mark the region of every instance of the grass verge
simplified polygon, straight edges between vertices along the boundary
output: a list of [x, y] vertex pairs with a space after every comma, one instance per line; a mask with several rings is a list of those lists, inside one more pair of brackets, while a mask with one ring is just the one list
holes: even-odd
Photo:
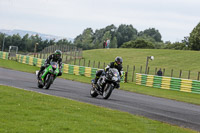
[[[121, 87], [120, 89], [138, 93], [143, 94], [159, 97], [171, 99], [190, 103], [200, 105], [200, 95], [198, 94], [183, 92], [168, 90], [161, 89], [148, 87], [144, 86], [137, 85], [134, 83], [121, 83]], [[9, 60], [4, 60], [0, 59], [0, 67], [22, 71], [32, 73], [36, 73], [34, 72], [40, 68], [37, 67], [28, 65]], [[60, 77], [62, 78], [70, 80], [82, 82], [86, 83], [90, 83], [91, 79], [91, 78], [86, 77], [67, 74], [64, 74]]]
[[196, 132], [192, 130], [179, 127], [156, 121], [146, 118], [132, 115], [128, 113], [109, 109], [67, 99], [38, 93], [0, 85], [0, 106], [1, 104], [0, 113], [0, 132], [25, 133], [34, 133], [38, 132], [51, 133], [59, 132], [60, 133], [72, 132], [73, 133], [86, 133], [91, 132], [100, 133], [104, 132], [117, 133], [117, 132], [124, 133], [136, 132], [137, 133], [151, 132], [162, 133], [191, 133]]

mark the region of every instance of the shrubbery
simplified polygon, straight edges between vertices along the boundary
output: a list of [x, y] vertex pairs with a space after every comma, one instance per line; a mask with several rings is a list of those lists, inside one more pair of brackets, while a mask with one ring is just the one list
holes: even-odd
[[124, 48], [145, 48], [154, 49], [155, 48], [152, 42], [142, 39], [138, 39], [124, 43], [121, 47]]

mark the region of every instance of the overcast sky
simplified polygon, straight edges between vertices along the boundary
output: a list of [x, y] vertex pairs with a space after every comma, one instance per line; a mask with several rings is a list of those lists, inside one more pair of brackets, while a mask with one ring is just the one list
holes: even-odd
[[155, 28], [161, 33], [163, 41], [172, 41], [170, 42], [181, 41], [186, 36], [188, 36], [193, 29], [200, 21], [200, 0], [167, 0], [163, 1], [159, 0], [0, 0], [0, 29], [17, 29], [34, 31], [42, 33], [49, 34], [66, 37], [74, 38], [83, 32], [83, 30], [89, 27], [95, 31], [97, 29], [104, 28], [109, 25], [113, 24], [118, 27], [121, 24], [132, 24], [134, 28], [140, 31], [150, 28]]

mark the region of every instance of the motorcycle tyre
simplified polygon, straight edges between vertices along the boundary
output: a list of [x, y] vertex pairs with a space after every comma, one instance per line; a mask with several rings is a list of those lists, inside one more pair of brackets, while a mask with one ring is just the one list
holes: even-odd
[[[110, 96], [112, 92], [113, 89], [112, 87], [111, 84], [107, 84], [105, 87], [107, 87], [107, 88], [104, 88], [104, 91], [102, 96], [103, 96], [103, 99], [108, 99]], [[106, 92], [105, 92], [106, 89]], [[107, 93], [106, 92], [107, 92]], [[106, 93], [106, 94], [105, 93]]]
[[93, 87], [92, 89], [91, 87], [90, 94], [92, 97], [97, 97], [98, 95], [98, 94]]
[[51, 85], [53, 81], [54, 77], [50, 75], [47, 75], [48, 80], [47, 78], [44, 88], [46, 89], [50, 89], [49, 88]]
[[39, 83], [39, 80], [37, 84], [38, 88], [43, 88], [44, 86]]

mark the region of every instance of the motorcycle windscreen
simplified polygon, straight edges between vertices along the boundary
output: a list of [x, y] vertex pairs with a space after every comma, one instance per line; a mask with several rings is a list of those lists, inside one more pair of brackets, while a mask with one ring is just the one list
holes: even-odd
[[57, 67], [57, 63], [55, 62], [51, 62], [51, 65], [53, 69], [56, 69]]

